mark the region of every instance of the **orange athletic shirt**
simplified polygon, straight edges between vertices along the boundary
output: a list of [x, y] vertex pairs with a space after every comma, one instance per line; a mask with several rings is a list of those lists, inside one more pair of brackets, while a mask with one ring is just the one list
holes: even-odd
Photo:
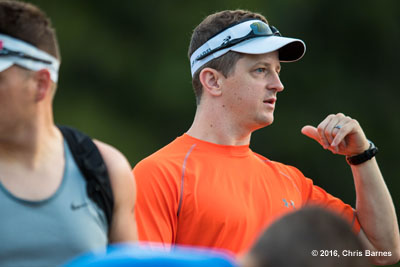
[[310, 203], [319, 204], [337, 212], [352, 224], [355, 232], [360, 231], [360, 225], [351, 206], [332, 196], [319, 187], [314, 185], [311, 179], [306, 178], [297, 168], [271, 161], [253, 152], [248, 146], [228, 146], [209, 143], [184, 134], [166, 146], [137, 164], [133, 170], [137, 185], [136, 217], [140, 241], [160, 242], [166, 244], [190, 245], [225, 249], [237, 254], [245, 253], [263, 230], [273, 221], [286, 213]]

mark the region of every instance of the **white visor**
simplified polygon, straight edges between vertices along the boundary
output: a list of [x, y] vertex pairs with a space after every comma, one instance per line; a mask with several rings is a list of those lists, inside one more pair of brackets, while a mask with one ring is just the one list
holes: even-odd
[[4, 34], [0, 34], [0, 72], [4, 71], [13, 65], [17, 65], [33, 71], [38, 71], [42, 69], [47, 69], [50, 74], [51, 80], [56, 83], [58, 79], [58, 72], [60, 64], [59, 60], [47, 53], [39, 49], [28, 43], [23, 41]]
[[[291, 62], [296, 61], [303, 57], [306, 49], [305, 43], [299, 39], [289, 38], [280, 36], [279, 32], [274, 28], [279, 35], [272, 34], [267, 36], [253, 36], [237, 43], [222, 49], [219, 49], [231, 41], [246, 37], [254, 31], [254, 27], [272, 30], [272, 27], [260, 20], [248, 20], [230, 27], [221, 32], [210, 39], [194, 52], [190, 57], [192, 78], [197, 70], [210, 61], [223, 55], [230, 51], [248, 54], [263, 54], [279, 50], [279, 59], [283, 62]], [[215, 53], [211, 51], [216, 50]], [[208, 55], [204, 57], [207, 53]]]

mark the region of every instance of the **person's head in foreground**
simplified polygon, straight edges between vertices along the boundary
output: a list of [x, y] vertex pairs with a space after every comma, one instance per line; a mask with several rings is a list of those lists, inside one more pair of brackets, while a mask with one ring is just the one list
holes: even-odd
[[282, 267], [286, 266], [297, 267], [317, 267], [322, 266], [327, 267], [336, 266], [361, 267], [370, 266], [364, 252], [361, 243], [350, 227], [349, 223], [331, 212], [318, 207], [312, 207], [310, 206], [289, 214], [276, 221], [265, 231], [246, 256], [243, 261], [242, 267]]

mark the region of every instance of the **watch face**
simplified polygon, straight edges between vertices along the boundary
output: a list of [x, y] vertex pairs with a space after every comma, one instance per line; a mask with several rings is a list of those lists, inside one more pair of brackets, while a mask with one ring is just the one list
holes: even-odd
[[372, 149], [376, 148], [375, 144], [373, 142], [369, 141], [370, 145], [370, 148], [368, 149]]

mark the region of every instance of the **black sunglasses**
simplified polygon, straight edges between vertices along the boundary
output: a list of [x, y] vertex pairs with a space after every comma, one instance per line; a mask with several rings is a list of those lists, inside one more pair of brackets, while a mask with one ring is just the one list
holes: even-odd
[[245, 36], [239, 38], [233, 39], [229, 39], [232, 37], [228, 36], [221, 45], [217, 47], [199, 55], [196, 59], [197, 60], [201, 60], [208, 56], [209, 55], [226, 48], [231, 47], [246, 40], [251, 39], [256, 37], [271, 36], [282, 36], [278, 29], [273, 26], [270, 26], [266, 24], [259, 22], [255, 22], [250, 25], [251, 31]]
[[38, 58], [28, 55], [22, 52], [10, 50], [6, 48], [3, 47], [0, 51], [0, 56], [14, 56], [40, 62], [51, 65], [52, 63], [51, 61]]

